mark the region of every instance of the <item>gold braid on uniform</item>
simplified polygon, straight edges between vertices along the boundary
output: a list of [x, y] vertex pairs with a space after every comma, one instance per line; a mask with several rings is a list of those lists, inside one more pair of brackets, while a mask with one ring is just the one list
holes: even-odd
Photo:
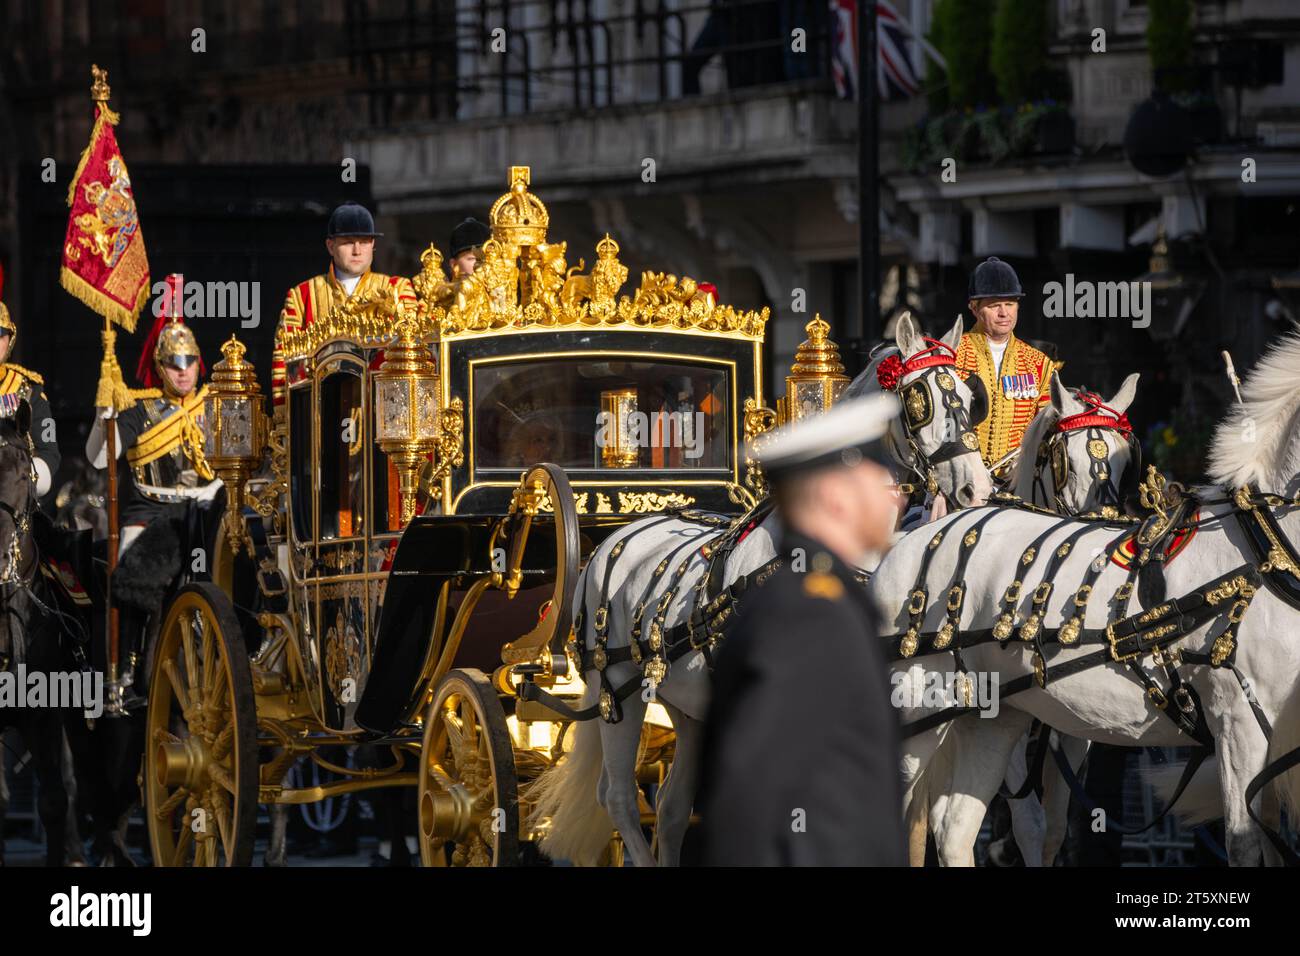
[[178, 443], [200, 478], [210, 482], [215, 476], [203, 453], [204, 435], [194, 417], [194, 412], [202, 409], [207, 390], [205, 386], [196, 393], [176, 404], [175, 411], [141, 434], [138, 440], [127, 452], [128, 463], [133, 467], [143, 466], [170, 452]]
[[39, 374], [14, 363], [6, 362], [0, 364], [0, 372], [3, 376], [3, 381], [7, 383], [10, 376], [15, 374], [20, 375], [28, 379], [37, 384], [44, 385], [43, 377]]

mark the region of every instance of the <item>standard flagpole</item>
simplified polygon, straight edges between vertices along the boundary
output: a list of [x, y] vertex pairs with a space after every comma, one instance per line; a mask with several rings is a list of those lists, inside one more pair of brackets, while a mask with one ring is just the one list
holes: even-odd
[[[119, 612], [112, 599], [112, 581], [117, 562], [120, 537], [119, 525], [117, 453], [116, 442], [116, 417], [105, 421], [106, 456], [107, 460], [107, 493], [106, 497], [108, 532], [106, 585], [105, 591], [107, 606], [107, 641], [108, 687], [118, 688], [120, 644], [120, 629]], [[112, 327], [112, 320], [106, 317], [104, 337], [105, 356], [116, 358], [114, 349], [115, 333]]]
[[858, 149], [859, 203], [859, 270], [861, 290], [861, 339], [872, 345], [880, 335], [879, 324], [878, 148], [877, 23], [875, 0], [858, 0], [856, 7], [858, 54], [857, 80], [859, 141]]
[[[149, 293], [148, 263], [126, 166], [112, 129], [120, 119], [109, 107], [110, 91], [107, 72], [92, 64], [91, 97], [96, 109], [90, 138], [68, 187], [69, 218], [59, 279], [63, 288], [106, 319], [102, 334], [104, 352], [95, 401], [96, 409], [109, 408], [115, 416], [99, 421], [105, 429], [108, 535], [105, 623], [106, 663], [109, 699], [105, 710], [110, 714], [122, 713], [119, 611], [113, 607], [112, 588], [120, 544], [116, 414], [130, 408], [134, 401], [125, 385], [115, 355], [115, 322], [131, 332]], [[106, 222], [102, 213], [107, 197], [113, 201], [111, 222]], [[110, 250], [101, 249], [103, 234], [110, 236]]]

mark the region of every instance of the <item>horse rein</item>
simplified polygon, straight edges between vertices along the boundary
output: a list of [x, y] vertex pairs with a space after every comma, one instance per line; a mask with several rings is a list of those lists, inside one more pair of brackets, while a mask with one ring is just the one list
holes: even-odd
[[[902, 420], [906, 445], [912, 456], [911, 462], [906, 460], [890, 445], [898, 464], [916, 474], [931, 495], [939, 492], [934, 466], [979, 449], [978, 440], [971, 426], [970, 413], [956, 391], [956, 377], [947, 369], [956, 367], [956, 352], [948, 343], [926, 337], [929, 346], [904, 361], [895, 354], [886, 357], [877, 368], [877, 380], [883, 389], [898, 392], [903, 408]], [[921, 448], [916, 434], [934, 419], [934, 408], [928, 381], [932, 376], [939, 390], [946, 410], [943, 434], [955, 434], [956, 438], [942, 442], [932, 454], [927, 455]], [[919, 371], [919, 376], [905, 386], [901, 385], [902, 378]]]

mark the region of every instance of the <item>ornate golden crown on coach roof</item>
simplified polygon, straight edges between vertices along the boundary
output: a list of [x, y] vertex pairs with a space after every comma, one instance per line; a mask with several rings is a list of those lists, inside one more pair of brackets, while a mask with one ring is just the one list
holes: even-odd
[[591, 272], [584, 275], [585, 259], [570, 269], [566, 262], [567, 243], [548, 241], [549, 214], [543, 202], [529, 191], [531, 176], [528, 166], [511, 166], [509, 188], [493, 205], [490, 214], [492, 237], [483, 246], [483, 255], [473, 275], [449, 283], [442, 279], [442, 255], [432, 243], [421, 258], [425, 269], [413, 280], [424, 311], [435, 320], [442, 337], [575, 326], [663, 329], [713, 333], [761, 341], [770, 310], [739, 310], [718, 303], [711, 286], [702, 286], [690, 277], [646, 271], [632, 296], [619, 295], [628, 277], [628, 268], [619, 261], [619, 244], [607, 234], [598, 242]]

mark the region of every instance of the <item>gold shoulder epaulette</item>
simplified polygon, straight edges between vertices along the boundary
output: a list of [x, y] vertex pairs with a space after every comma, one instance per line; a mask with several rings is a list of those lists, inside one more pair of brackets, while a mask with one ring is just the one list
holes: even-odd
[[8, 369], [12, 369], [37, 384], [44, 385], [43, 377], [39, 374], [15, 363], [4, 363], [3, 368]]
[[129, 396], [134, 400], [162, 397], [162, 391], [158, 388], [143, 388], [141, 389], [128, 389]]
[[803, 591], [806, 596], [825, 599], [832, 601], [837, 601], [843, 596], [844, 588], [839, 578], [826, 572], [814, 571], [805, 574]]

